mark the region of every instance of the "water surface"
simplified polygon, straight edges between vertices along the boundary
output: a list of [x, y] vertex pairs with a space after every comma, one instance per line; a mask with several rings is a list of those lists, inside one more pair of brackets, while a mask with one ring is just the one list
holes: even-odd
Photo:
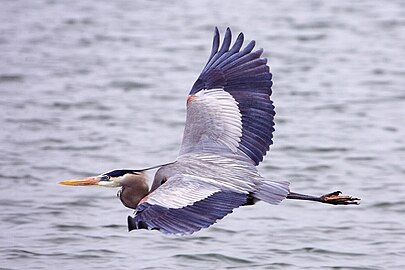
[[[6, 1], [0, 11], [0, 140], [1, 144], [0, 171], [0, 269], [7, 269], [276, 269], [403, 269], [405, 265], [405, 166], [405, 70], [405, 7], [402, 1], [359, 1], [348, 4], [338, 1], [197, 1], [182, 3], [171, 1]], [[270, 179], [290, 180], [294, 191], [317, 195], [338, 190], [361, 197], [362, 205], [354, 207], [337, 207], [312, 203], [285, 201], [279, 207], [260, 203], [253, 207], [243, 207], [210, 228], [186, 237], [175, 237], [147, 231], [126, 232], [126, 216], [133, 212], [124, 208], [115, 196], [116, 190], [97, 188], [70, 188], [54, 184], [59, 180], [96, 174], [116, 168], [140, 168], [173, 160], [178, 152], [185, 119], [185, 97], [209, 55], [214, 25], [223, 32], [230, 25], [235, 34], [242, 30], [248, 39], [256, 39], [258, 47], [264, 47], [274, 76], [273, 98], [277, 109], [275, 143], [259, 171]]]

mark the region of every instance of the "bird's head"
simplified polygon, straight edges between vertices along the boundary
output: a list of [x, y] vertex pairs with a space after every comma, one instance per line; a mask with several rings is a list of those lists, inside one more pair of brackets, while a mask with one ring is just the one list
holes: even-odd
[[84, 178], [67, 180], [59, 182], [59, 184], [74, 186], [97, 186], [112, 187], [131, 186], [132, 183], [145, 179], [145, 175], [142, 171], [126, 169], [119, 169], [117, 170], [113, 170], [109, 172], [103, 173], [97, 176], [86, 177]]

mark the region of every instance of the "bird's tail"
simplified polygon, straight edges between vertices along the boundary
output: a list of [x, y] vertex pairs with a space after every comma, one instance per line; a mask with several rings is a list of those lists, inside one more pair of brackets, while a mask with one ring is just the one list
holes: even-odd
[[256, 190], [254, 193], [254, 197], [270, 204], [274, 204], [276, 205], [280, 203], [281, 201], [285, 199], [290, 192], [289, 186], [289, 182], [285, 181], [277, 181], [265, 180], [267, 181], [262, 181], [257, 184], [256, 186]]

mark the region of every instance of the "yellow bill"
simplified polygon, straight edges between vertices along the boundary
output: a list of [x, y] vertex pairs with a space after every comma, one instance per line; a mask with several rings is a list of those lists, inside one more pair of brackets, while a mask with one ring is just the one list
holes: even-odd
[[99, 185], [98, 184], [100, 181], [99, 177], [88, 177], [80, 179], [75, 179], [67, 180], [59, 182], [58, 183], [63, 185], [78, 186]]

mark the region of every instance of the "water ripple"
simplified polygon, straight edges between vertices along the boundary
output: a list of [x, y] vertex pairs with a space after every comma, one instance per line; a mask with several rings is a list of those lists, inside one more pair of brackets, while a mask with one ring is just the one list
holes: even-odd
[[[64, 1], [39, 0], [35, 1], [3, 1], [1, 10], [0, 41], [0, 127], [1, 154], [0, 159], [0, 267], [7, 269], [162, 269], [375, 269], [404, 269], [405, 190], [403, 161], [405, 152], [404, 99], [405, 58], [403, 47], [404, 6], [401, 1], [321, 2], [291, 0], [281, 1], [223, 1], [219, 4], [208, 0], [190, 2], [154, 1]], [[258, 170], [268, 179], [290, 180], [292, 191], [316, 195], [339, 189], [363, 199], [360, 206], [337, 207], [307, 202], [287, 200], [276, 206], [259, 203], [251, 207], [242, 207], [212, 227], [187, 237], [168, 237], [155, 232], [139, 231], [127, 233], [125, 218], [134, 212], [121, 206], [115, 189], [89, 188], [68, 188], [55, 184], [58, 180], [91, 175], [116, 168], [149, 165], [176, 158], [185, 120], [185, 98], [209, 55], [213, 28], [217, 24], [221, 32], [230, 25], [235, 37], [240, 30], [244, 32], [246, 41], [256, 39], [258, 49], [262, 46], [273, 75], [272, 98], [277, 109], [274, 144]]]
[[173, 256], [174, 258], [178, 258], [186, 260], [198, 261], [217, 262], [224, 262], [242, 264], [252, 264], [253, 262], [249, 260], [234, 257], [221, 254], [217, 253], [209, 253], [205, 254], [178, 254]]

